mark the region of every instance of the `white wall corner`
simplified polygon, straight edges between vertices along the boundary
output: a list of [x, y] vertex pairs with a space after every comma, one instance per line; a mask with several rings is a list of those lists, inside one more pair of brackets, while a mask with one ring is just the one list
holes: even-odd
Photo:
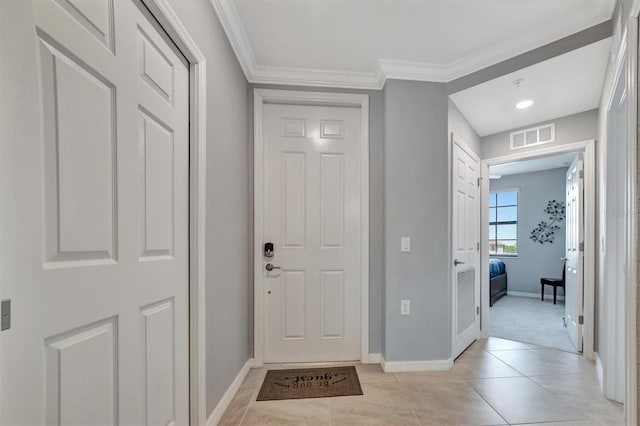
[[417, 372], [440, 371], [445, 371], [451, 369], [453, 366], [453, 358], [442, 360], [414, 361], [403, 361], [383, 362], [383, 368], [384, 372]]
[[212, 412], [206, 422], [206, 426], [215, 426], [219, 423], [230, 404], [240, 388], [250, 370], [253, 365], [253, 359], [249, 358], [245, 363]]

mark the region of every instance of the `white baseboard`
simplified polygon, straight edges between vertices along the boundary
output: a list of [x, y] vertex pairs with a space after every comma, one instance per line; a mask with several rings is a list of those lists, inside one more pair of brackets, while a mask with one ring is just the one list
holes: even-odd
[[371, 353], [373, 354], [369, 354], [368, 361], [369, 364], [381, 364], [381, 366], [383, 362], [383, 358], [381, 354], [379, 353]]
[[603, 366], [600, 358], [598, 352], [594, 352], [595, 359], [595, 363], [596, 371], [600, 387], [601, 392], [605, 393], [604, 392], [604, 385]]
[[412, 361], [391, 361], [382, 362], [382, 367], [385, 372], [414, 372], [437, 371], [445, 371], [451, 369], [453, 365], [453, 359], [447, 359], [445, 360]]
[[[539, 293], [519, 292], [509, 291], [508, 289], [507, 295], [512, 296], [524, 297], [540, 299], [541, 295]], [[547, 300], [547, 297], [553, 298], [553, 296], [554, 295], [545, 293], [545, 300]], [[557, 300], [563, 300], [566, 298], [563, 296], [557, 295]]]
[[227, 409], [238, 391], [253, 364], [253, 359], [249, 358], [241, 369], [209, 417], [206, 422], [206, 426], [216, 426], [221, 419]]

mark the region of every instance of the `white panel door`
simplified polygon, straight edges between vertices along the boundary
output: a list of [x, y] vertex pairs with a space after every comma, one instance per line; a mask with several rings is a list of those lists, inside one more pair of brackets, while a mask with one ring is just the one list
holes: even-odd
[[452, 161], [452, 179], [453, 193], [452, 218], [453, 304], [454, 358], [461, 354], [470, 344], [480, 337], [480, 318], [479, 314], [480, 298], [480, 254], [479, 250], [480, 232], [480, 212], [479, 161], [476, 156], [468, 152], [467, 148], [454, 141]]
[[[130, 0], [39, 0], [30, 5], [28, 38], [38, 67], [30, 84], [37, 87], [38, 96], [31, 99], [34, 113], [14, 125], [39, 127], [38, 140], [14, 140], [7, 143], [25, 145], [17, 150], [9, 182], [2, 182], [3, 201], [13, 185], [25, 184], [23, 195], [3, 204], [7, 219], [22, 237], [17, 241], [2, 240], [2, 257], [12, 268], [2, 270], [2, 298], [12, 299], [12, 328], [0, 333], [1, 351], [0, 424], [185, 424], [189, 422], [188, 401], [188, 147], [189, 76], [187, 63], [175, 50], [157, 25]], [[2, 99], [9, 103], [25, 102], [21, 99]], [[29, 149], [29, 157], [20, 154]]]
[[583, 349], [583, 339], [581, 319], [583, 314], [583, 295], [584, 285], [583, 281], [584, 237], [584, 206], [583, 161], [580, 154], [573, 162], [567, 171], [566, 188], [566, 248], [565, 317], [567, 332], [571, 340], [580, 353]]
[[264, 270], [264, 304], [265, 362], [303, 362], [356, 360], [360, 358], [360, 142], [360, 109], [314, 106], [266, 104], [264, 108], [264, 128], [265, 150], [263, 240], [257, 244], [274, 243], [275, 256], [263, 260], [281, 269]]

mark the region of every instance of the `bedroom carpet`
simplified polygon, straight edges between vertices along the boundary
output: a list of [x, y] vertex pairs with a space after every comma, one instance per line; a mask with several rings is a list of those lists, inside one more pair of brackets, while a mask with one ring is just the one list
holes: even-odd
[[554, 306], [550, 296], [543, 302], [538, 299], [513, 296], [504, 296], [495, 303], [490, 312], [490, 335], [498, 337], [576, 353], [576, 349], [567, 334], [563, 322], [565, 305], [563, 301], [559, 301]]

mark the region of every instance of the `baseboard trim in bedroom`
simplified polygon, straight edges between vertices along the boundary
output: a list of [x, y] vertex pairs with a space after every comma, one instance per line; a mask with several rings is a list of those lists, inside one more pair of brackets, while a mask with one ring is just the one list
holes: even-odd
[[[510, 291], [508, 289], [507, 294], [509, 296], [526, 297], [531, 298], [540, 299], [541, 295], [539, 293], [520, 292]], [[545, 300], [549, 300], [547, 298], [548, 297], [552, 298], [550, 300], [553, 300], [553, 295], [551, 294], [545, 293]], [[557, 295], [557, 300], [563, 300], [566, 298], [563, 296]]]
[[413, 372], [436, 371], [445, 371], [451, 369], [453, 365], [453, 359], [418, 361], [384, 361], [384, 358], [381, 363], [384, 372]]
[[218, 424], [235, 396], [250, 370], [254, 362], [253, 358], [249, 358], [241, 369], [218, 403], [206, 422], [206, 426], [214, 426]]
[[599, 383], [601, 392], [605, 393], [604, 392], [604, 386], [603, 367], [602, 362], [597, 351], [594, 353], [595, 359], [595, 365], [597, 376]]

